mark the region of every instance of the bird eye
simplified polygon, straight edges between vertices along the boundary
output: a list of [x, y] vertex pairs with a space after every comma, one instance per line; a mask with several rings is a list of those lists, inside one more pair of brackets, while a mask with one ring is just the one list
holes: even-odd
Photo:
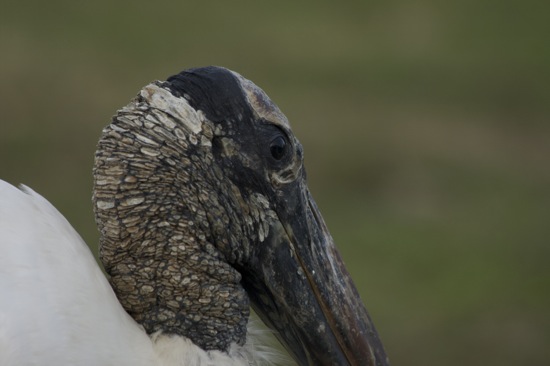
[[272, 157], [276, 160], [280, 160], [285, 156], [286, 152], [287, 143], [283, 136], [278, 136], [272, 140], [270, 144], [270, 150]]

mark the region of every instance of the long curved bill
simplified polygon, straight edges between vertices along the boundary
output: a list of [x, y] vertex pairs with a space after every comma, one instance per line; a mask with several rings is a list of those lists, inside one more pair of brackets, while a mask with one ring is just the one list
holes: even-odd
[[293, 208], [277, 211], [279, 221], [272, 224], [268, 242], [259, 249], [248, 269], [253, 276], [246, 276], [245, 286], [249, 289], [254, 309], [267, 324], [278, 331], [280, 340], [300, 365], [389, 365], [387, 358], [374, 326], [351, 278], [347, 271], [321, 215], [307, 188], [299, 187], [295, 202], [289, 205]]

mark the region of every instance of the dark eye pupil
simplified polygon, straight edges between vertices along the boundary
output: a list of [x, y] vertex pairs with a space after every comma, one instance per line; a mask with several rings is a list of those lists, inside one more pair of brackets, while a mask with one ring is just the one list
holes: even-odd
[[270, 151], [273, 158], [277, 160], [281, 160], [284, 156], [286, 151], [286, 145], [287, 145], [285, 140], [282, 136], [278, 136], [271, 142], [270, 147]]

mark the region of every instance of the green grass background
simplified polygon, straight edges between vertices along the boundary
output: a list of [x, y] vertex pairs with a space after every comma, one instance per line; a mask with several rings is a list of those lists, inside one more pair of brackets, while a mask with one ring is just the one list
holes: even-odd
[[191, 1], [2, 1], [0, 15], [0, 177], [15, 184], [26, 183], [54, 203], [94, 249], [98, 240], [91, 208], [91, 170], [96, 141], [111, 116], [151, 80], [162, 79], [185, 68], [213, 64], [234, 69], [261, 86], [284, 111], [305, 148], [309, 184], [377, 326], [393, 365], [547, 365], [550, 361], [550, 41], [549, 5], [543, 1], [344, 1], [340, 2], [254, 1], [213, 2]]

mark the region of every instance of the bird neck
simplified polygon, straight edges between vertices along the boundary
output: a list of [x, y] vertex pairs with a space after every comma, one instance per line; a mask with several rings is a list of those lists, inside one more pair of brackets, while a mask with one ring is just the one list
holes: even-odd
[[232, 344], [243, 345], [246, 339], [246, 326], [249, 314], [249, 298], [240, 284], [241, 278], [239, 273], [215, 254], [203, 250], [203, 243], [187, 239], [184, 233], [168, 226], [163, 226], [155, 232], [156, 240], [148, 239], [133, 243], [128, 243], [128, 249], [133, 248], [132, 256], [118, 251], [115, 255], [107, 249], [107, 243], [102, 244], [101, 258], [110, 276], [110, 282], [123, 307], [150, 334], [158, 333], [184, 336], [205, 350], [213, 350], [228, 351]]
[[201, 164], [208, 164], [208, 158], [198, 159], [201, 149], [194, 148], [192, 157], [181, 155], [196, 141], [176, 130], [189, 127], [182, 125], [178, 127], [168, 114], [149, 106], [142, 95], [133, 101], [114, 118], [112, 124], [105, 128], [96, 153], [94, 172], [94, 207], [100, 234], [100, 258], [110, 278], [110, 282], [124, 309], [150, 334], [158, 333], [184, 336], [205, 350], [229, 351], [231, 344], [243, 345], [246, 340], [246, 326], [249, 315], [249, 299], [241, 284], [241, 274], [229, 264], [239, 260], [240, 251], [232, 250], [228, 237], [241, 229], [232, 227], [240, 222], [217, 204], [216, 192], [209, 191], [210, 181], [220, 181], [209, 176], [217, 171]]

